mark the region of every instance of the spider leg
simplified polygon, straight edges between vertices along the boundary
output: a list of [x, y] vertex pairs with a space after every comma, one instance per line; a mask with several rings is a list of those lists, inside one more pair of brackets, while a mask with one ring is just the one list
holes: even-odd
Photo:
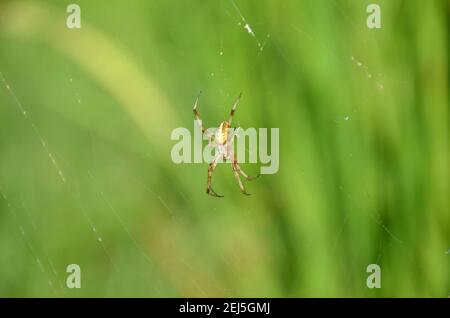
[[237, 164], [233, 162], [232, 165], [232, 167], [235, 178], [239, 185], [241, 192], [246, 195], [250, 195], [250, 193], [246, 192], [245, 188], [240, 178], [239, 171], [236, 165]]
[[236, 108], [239, 102], [242, 95], [242, 92], [241, 92], [238, 97], [233, 106], [232, 107], [231, 112], [230, 110], [230, 115], [228, 123], [231, 125], [232, 119], [234, 115]]
[[209, 147], [213, 147], [214, 137], [215, 137], [214, 133], [210, 132], [211, 133], [206, 132], [206, 135], [208, 139], [208, 145]]
[[200, 91], [198, 95], [194, 104], [193, 110], [194, 116], [194, 117], [196, 121], [200, 127], [202, 131], [202, 134], [204, 134], [205, 130], [206, 130], [202, 123], [202, 120], [200, 119], [200, 115], [197, 109], [198, 104], [200, 96], [202, 92]]
[[234, 156], [234, 162], [233, 160], [234, 169], [236, 169], [246, 180], [251, 181], [256, 179], [260, 177], [262, 175], [259, 173], [254, 177], [252, 177], [248, 175], [242, 170], [237, 162], [236, 156]]
[[214, 196], [220, 198], [225, 197], [223, 196], [218, 194], [213, 190], [211, 185], [212, 181], [212, 175], [217, 165], [217, 160], [218, 160], [220, 156], [218, 154], [209, 165], [208, 170], [208, 176], [206, 193], [212, 196]]

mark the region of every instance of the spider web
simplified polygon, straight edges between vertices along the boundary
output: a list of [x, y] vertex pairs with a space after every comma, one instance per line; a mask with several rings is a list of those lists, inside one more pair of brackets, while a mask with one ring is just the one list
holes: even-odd
[[[21, 115], [39, 144], [44, 154], [61, 182], [61, 186], [73, 201], [79, 216], [84, 222], [86, 234], [89, 234], [103, 258], [109, 262], [114, 272], [120, 275], [122, 270], [115, 257], [111, 241], [113, 240], [96, 220], [95, 211], [86, 204], [78, 181], [69, 177], [77, 171], [70, 164], [71, 160], [58, 155], [36, 124], [32, 116], [17, 96], [7, 78], [0, 71], [0, 79], [11, 99], [11, 103]], [[65, 271], [55, 266], [54, 258], [43, 244], [37, 244], [42, 238], [44, 229], [38, 227], [35, 222], [36, 217], [23, 198], [16, 202], [8, 194], [9, 190], [0, 184], [0, 194], [25, 245], [29, 255], [47, 282], [49, 289], [56, 295], [64, 297], [67, 293], [64, 284], [66, 275]], [[256, 27], [249, 14], [242, 9], [236, 0], [221, 2], [223, 16], [228, 18], [226, 26], [230, 29], [221, 30], [223, 33], [237, 28], [248, 35], [248, 40], [255, 44], [255, 56], [260, 57], [269, 49], [277, 51], [288, 65], [296, 65], [296, 61], [287, 55], [276, 37], [276, 32], [269, 31], [269, 24], [264, 22]], [[155, 260], [147, 251], [144, 242], [124, 217], [124, 211], [117, 207], [113, 197], [102, 186], [103, 182], [95, 170], [85, 170], [85, 176], [91, 184], [98, 204], [106, 208], [133, 248], [133, 262], [143, 260], [149, 273], [154, 274]], [[389, 89], [383, 74], [366, 63], [364, 57], [351, 52], [346, 55], [337, 53], [326, 43], [318, 43], [326, 52], [364, 75], [367, 81], [371, 82], [379, 92]], [[180, 216], [180, 211], [172, 207], [171, 201], [165, 197], [162, 192], [148, 184], [147, 180], [138, 176], [130, 176], [130, 180], [135, 187], [142, 190], [167, 213], [170, 222], [180, 222], [187, 226], [189, 221]], [[384, 254], [391, 244], [405, 245], [404, 241], [393, 232], [383, 220], [379, 212], [375, 207], [371, 210], [363, 211], [383, 235], [379, 235], [379, 248], [376, 263], [381, 262]], [[221, 87], [219, 93], [231, 101], [235, 94], [229, 79], [233, 74], [227, 70], [221, 62], [218, 70], [209, 70], [209, 85], [214, 86], [215, 81], [222, 79], [230, 89]], [[337, 256], [348, 226], [350, 215], [345, 213], [338, 231], [332, 235], [334, 239], [330, 242], [330, 251]], [[283, 27], [289, 29], [301, 39], [305, 37], [319, 39], [311, 29], [305, 30], [295, 24], [287, 22]], [[202, 296], [208, 296], [215, 291], [209, 286], [205, 287], [195, 276], [187, 278]], [[351, 113], [345, 113], [334, 119], [335, 125], [346, 125], [349, 121], [357, 120], [358, 107]], [[73, 88], [73, 97], [77, 104], [89, 103], [75, 87], [76, 76], [68, 76], [69, 85]], [[186, 213], [194, 213], [189, 195], [176, 186], [174, 190], [185, 205]], [[335, 0], [329, 4], [336, 8], [357, 32], [357, 26], [346, 13], [344, 7]], [[227, 49], [220, 35], [215, 55], [219, 61], [228, 55]], [[347, 189], [338, 189], [356, 210], [362, 210]], [[163, 296], [161, 283], [153, 281], [148, 294]], [[195, 265], [180, 255], [180, 262], [189, 272]], [[212, 106], [219, 114], [228, 109], [216, 104]], [[218, 288], [227, 294], [234, 295], [235, 289], [226, 289]], [[218, 252], [224, 258], [224, 262], [230, 261], [224, 253]], [[255, 214], [246, 210], [247, 216], [251, 219]], [[218, 213], [218, 209], [214, 207], [210, 213]], [[236, 119], [239, 127], [241, 121]], [[409, 83], [398, 83], [405, 86]], [[144, 274], [140, 273], [141, 277], [145, 278]], [[246, 151], [251, 153], [247, 146]], [[23, 222], [24, 218], [28, 225]]]

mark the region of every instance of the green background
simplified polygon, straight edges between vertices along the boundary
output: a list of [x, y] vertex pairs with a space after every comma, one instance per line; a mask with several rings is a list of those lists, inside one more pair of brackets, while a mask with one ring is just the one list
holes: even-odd
[[[75, 1], [81, 8], [81, 30], [66, 28], [68, 1], [36, 1], [1, 1], [0, 6], [0, 192], [0, 297], [142, 296], [147, 297], [212, 296], [235, 297], [446, 297], [450, 296], [449, 129], [449, 1], [354, 0], [254, 1], [247, 0], [177, 1]], [[174, 164], [171, 160], [171, 131], [178, 126], [193, 129], [192, 107], [198, 91], [204, 91], [199, 107], [205, 124], [213, 127], [228, 116], [229, 109], [240, 91], [244, 92], [234, 122], [241, 127], [280, 128], [280, 170], [245, 184], [252, 196], [241, 195], [229, 165], [220, 165], [213, 177], [214, 189], [226, 198], [218, 199], [205, 195], [207, 164]], [[382, 29], [368, 29], [366, 6], [373, 1], [381, 6]], [[66, 288], [67, 264], [81, 265], [81, 289]], [[366, 288], [368, 264], [381, 265], [381, 289]], [[250, 174], [256, 174], [260, 164], [241, 165]], [[243, 26], [250, 24], [254, 38]]]

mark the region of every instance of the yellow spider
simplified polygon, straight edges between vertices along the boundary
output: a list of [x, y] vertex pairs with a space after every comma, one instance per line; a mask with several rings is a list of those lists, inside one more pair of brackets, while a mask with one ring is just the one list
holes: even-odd
[[[237, 159], [233, 149], [233, 145], [235, 133], [230, 133], [231, 123], [237, 106], [243, 93], [240, 93], [230, 112], [230, 116], [228, 121], [223, 121], [215, 133], [206, 133], [211, 145], [213, 141], [217, 144], [217, 152], [208, 167], [208, 176], [206, 193], [216, 197], [223, 197], [222, 195], [218, 195], [211, 187], [212, 175], [217, 165], [219, 159], [223, 158], [224, 161], [229, 160], [231, 161], [233, 173], [239, 185], [241, 192], [246, 195], [250, 195], [245, 189], [241, 180], [240, 175], [241, 175], [249, 181], [253, 180], [260, 176], [260, 173], [255, 177], [248, 176], [240, 167], [237, 162]], [[199, 125], [202, 131], [202, 135], [204, 135], [206, 130], [202, 124], [199, 113], [197, 109], [199, 99], [201, 92], [196, 99], [193, 109], [195, 119]]]

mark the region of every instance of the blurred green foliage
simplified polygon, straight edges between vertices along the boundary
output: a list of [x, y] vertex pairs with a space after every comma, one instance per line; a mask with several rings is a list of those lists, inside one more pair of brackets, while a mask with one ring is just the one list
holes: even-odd
[[[81, 7], [82, 29], [70, 30], [66, 26], [68, 0], [14, 1], [0, 2], [0, 71], [5, 81], [0, 87], [0, 297], [144, 296], [363, 297], [446, 297], [450, 295], [449, 130], [449, 1], [356, 0], [254, 1], [247, 0], [171, 1], [75, 1]], [[242, 127], [280, 127], [280, 171], [246, 184], [251, 197], [241, 195], [228, 165], [220, 165], [213, 178], [214, 188], [226, 198], [218, 199], [205, 195], [207, 164], [174, 164], [170, 158], [170, 132], [177, 127], [193, 128], [192, 105], [199, 90], [203, 91], [200, 109], [204, 122], [211, 127], [224, 120], [238, 92], [245, 92], [234, 119]], [[366, 6], [373, 1], [382, 7], [382, 29], [366, 28]], [[381, 289], [366, 288], [366, 267], [374, 262], [382, 268]], [[66, 289], [67, 264], [81, 265], [82, 289]], [[249, 175], [258, 171], [258, 164], [243, 164]], [[250, 25], [256, 37], [245, 31], [245, 22]]]

